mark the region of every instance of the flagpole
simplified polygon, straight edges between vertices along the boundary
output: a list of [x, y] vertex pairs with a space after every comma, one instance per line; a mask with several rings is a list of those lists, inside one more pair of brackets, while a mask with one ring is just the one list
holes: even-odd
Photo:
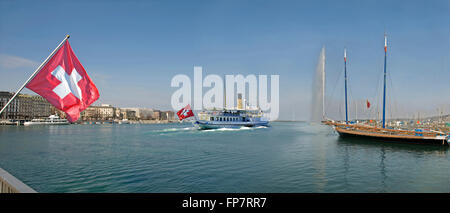
[[60, 49], [67, 39], [69, 39], [70, 35], [66, 35], [66, 36], [64, 39], [56, 48], [45, 60], [34, 72], [28, 79], [18, 90], [13, 96], [0, 111], [0, 115], [8, 106], [15, 98], [21, 91], [35, 76], [48, 62], [51, 57]]

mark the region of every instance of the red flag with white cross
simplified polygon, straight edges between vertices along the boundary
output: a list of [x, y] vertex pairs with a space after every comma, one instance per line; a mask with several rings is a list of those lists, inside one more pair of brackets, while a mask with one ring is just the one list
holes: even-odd
[[26, 86], [29, 89], [37, 93], [58, 109], [65, 112], [69, 121], [73, 122], [79, 119], [80, 113], [93, 103], [99, 98], [99, 94], [98, 90], [75, 55], [67, 39], [64, 44]]
[[178, 118], [179, 116], [180, 121], [186, 118], [194, 116], [194, 114], [189, 104], [177, 112]]

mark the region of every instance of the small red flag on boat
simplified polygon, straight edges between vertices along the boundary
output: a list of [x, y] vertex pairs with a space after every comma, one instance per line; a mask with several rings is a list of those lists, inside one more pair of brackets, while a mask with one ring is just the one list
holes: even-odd
[[344, 62], [346, 62], [346, 49], [344, 49]]
[[370, 108], [370, 103], [367, 99], [366, 104], [367, 102], [367, 108]]
[[75, 55], [67, 39], [62, 47], [58, 50], [46, 64], [26, 86], [29, 89], [35, 92], [44, 98], [56, 108], [66, 113], [67, 119], [71, 122], [78, 120], [80, 113], [93, 103], [99, 98], [99, 93], [96, 87]]
[[178, 118], [179, 116], [180, 121], [186, 118], [194, 116], [194, 114], [192, 110], [191, 109], [190, 105], [189, 104], [177, 112]]

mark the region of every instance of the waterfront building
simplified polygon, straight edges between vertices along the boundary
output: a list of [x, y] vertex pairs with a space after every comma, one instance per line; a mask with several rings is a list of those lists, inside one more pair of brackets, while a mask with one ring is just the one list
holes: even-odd
[[80, 116], [81, 118], [81, 120], [89, 121], [90, 120], [98, 120], [99, 116], [96, 108], [95, 108], [91, 106], [89, 106], [89, 107], [85, 109], [85, 110], [81, 112]]
[[110, 106], [112, 105], [103, 104], [100, 106], [96, 107], [98, 110], [99, 116], [101, 120], [110, 120], [114, 119], [114, 114], [115, 116], [114, 110], [115, 112], [114, 107]]
[[106, 104], [102, 104], [101, 106], [90, 106], [87, 108], [82, 112], [81, 113], [81, 119], [84, 120], [112, 120], [114, 119], [116, 114], [115, 112], [115, 108], [110, 105]]
[[149, 120], [153, 119], [153, 115], [154, 113], [153, 109], [144, 108], [140, 108], [138, 109], [137, 109], [136, 113], [136, 117], [141, 120]]
[[153, 115], [153, 119], [158, 120], [162, 119], [161, 118], [161, 111], [159, 110], [154, 110], [153, 113], [154, 111]]
[[120, 119], [137, 120], [174, 120], [175, 113], [172, 111], [166, 111], [156, 110], [148, 108], [120, 108], [120, 109], [116, 111], [116, 115], [120, 115], [120, 116], [115, 117]]
[[[0, 116], [1, 119], [16, 119], [19, 111], [18, 107], [19, 105], [19, 99], [14, 99], [10, 104]], [[8, 101], [13, 97], [14, 93], [3, 91], [1, 91], [0, 94], [0, 107], [3, 108]]]
[[168, 119], [167, 113], [163, 111], [161, 111], [160, 114], [160, 120], [168, 120], [167, 117]]
[[33, 112], [33, 99], [31, 95], [21, 94], [19, 94], [15, 99], [19, 100], [18, 101], [18, 111], [17, 115], [15, 119], [22, 120], [30, 120], [34, 117]]
[[[19, 94], [11, 103], [7, 108], [0, 118], [2, 119], [25, 120], [30, 120], [34, 118], [44, 118], [50, 116], [52, 112], [52, 105], [46, 100], [40, 96], [34, 95], [23, 94]], [[0, 109], [13, 97], [14, 93], [2, 91], [0, 94]]]
[[[37, 95], [34, 95], [27, 98], [31, 99], [31, 106], [30, 106], [32, 114], [32, 118], [46, 118], [52, 115], [52, 108], [54, 108], [54, 106], [50, 104], [47, 100], [42, 97]], [[66, 114], [64, 113], [63, 113], [64, 115]]]
[[114, 118], [117, 119], [121, 119], [119, 120], [123, 119], [122, 112], [121, 114], [121, 109], [119, 108], [114, 108]]
[[177, 120], [177, 118], [175, 118], [175, 112], [171, 111], [166, 112], [168, 113], [167, 117], [168, 115], [168, 120]]
[[121, 114], [123, 119], [132, 120], [136, 120], [136, 112], [133, 110], [127, 109], [123, 110], [125, 109], [121, 109]]
[[121, 110], [134, 111], [136, 119], [143, 120], [149, 120], [153, 119], [153, 113], [154, 115], [153, 109], [145, 108], [121, 108]]
[[160, 120], [173, 120], [175, 119], [174, 116], [175, 113], [172, 111], [164, 111], [160, 112]]

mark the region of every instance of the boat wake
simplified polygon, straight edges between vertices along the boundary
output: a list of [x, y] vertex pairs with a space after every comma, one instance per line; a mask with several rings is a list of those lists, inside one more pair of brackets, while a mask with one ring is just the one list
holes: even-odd
[[220, 128], [214, 129], [200, 130], [203, 132], [215, 132], [232, 131], [240, 131], [247, 130], [264, 129], [269, 127], [263, 126], [259, 126], [257, 127], [248, 127], [232, 128]]
[[227, 132], [256, 130], [257, 129], [264, 129], [269, 127], [263, 126], [259, 126], [257, 127], [250, 127], [230, 128], [220, 128], [214, 129], [200, 130], [194, 127], [176, 128], [170, 128], [157, 130], [151, 131], [153, 134], [164, 135], [171, 135], [183, 133], [192, 134], [199, 134], [215, 132]]
[[156, 130], [153, 132], [164, 133], [173, 132], [186, 131], [197, 130], [193, 127], [188, 127], [184, 128], [169, 128], [160, 130]]

